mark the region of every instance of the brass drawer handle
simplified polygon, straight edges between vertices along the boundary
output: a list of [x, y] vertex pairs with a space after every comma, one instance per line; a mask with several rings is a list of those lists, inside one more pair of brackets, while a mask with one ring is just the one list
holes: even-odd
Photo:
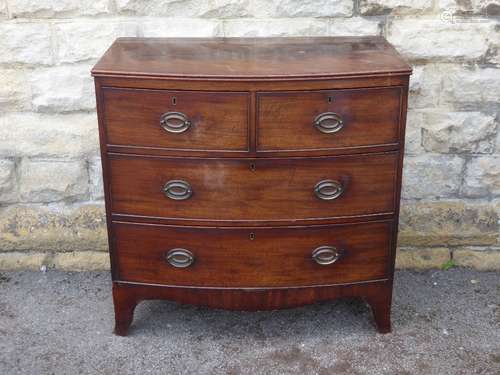
[[321, 114], [320, 114], [314, 119], [313, 123], [317, 130], [321, 132], [326, 134], [335, 133], [339, 131], [343, 128], [344, 124], [343, 120], [342, 120], [341, 116], [333, 112], [326, 112]]
[[339, 260], [342, 255], [342, 252], [337, 250], [334, 246], [321, 246], [312, 251], [312, 258], [317, 264], [322, 265], [330, 265], [334, 263]]
[[195, 259], [193, 253], [188, 250], [180, 248], [174, 248], [167, 252], [165, 257], [168, 263], [174, 267], [179, 268], [185, 268], [190, 266], [194, 263]]
[[191, 126], [191, 122], [185, 114], [180, 112], [168, 112], [161, 115], [160, 120], [160, 124], [163, 129], [168, 132], [173, 133], [182, 133], [188, 130]]
[[322, 200], [333, 200], [339, 197], [343, 192], [344, 188], [340, 182], [333, 180], [322, 180], [315, 185], [314, 190], [316, 197]]
[[184, 200], [188, 199], [193, 195], [193, 191], [189, 183], [185, 181], [181, 180], [170, 180], [164, 185], [163, 189], [163, 193], [169, 198], [175, 200]]

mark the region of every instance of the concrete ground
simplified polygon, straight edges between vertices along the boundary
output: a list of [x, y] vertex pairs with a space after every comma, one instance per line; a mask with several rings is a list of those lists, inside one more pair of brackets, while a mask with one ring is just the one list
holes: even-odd
[[462, 268], [447, 271], [397, 271], [393, 307], [393, 334], [378, 335], [373, 328], [371, 314], [367, 306], [356, 300], [335, 301], [296, 309], [270, 312], [244, 313], [210, 310], [161, 301], [150, 301], [139, 304], [129, 338], [112, 335], [113, 313], [109, 273], [29, 272], [0, 272], [0, 374], [303, 374], [500, 374], [500, 273], [480, 273]]

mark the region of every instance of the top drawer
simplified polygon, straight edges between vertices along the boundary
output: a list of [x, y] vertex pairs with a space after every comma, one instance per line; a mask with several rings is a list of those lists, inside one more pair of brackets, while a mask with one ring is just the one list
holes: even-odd
[[247, 93], [228, 93], [177, 91], [133, 89], [103, 88], [104, 112], [108, 144], [116, 145], [160, 148], [174, 150], [227, 151], [248, 151], [248, 120], [249, 102]]
[[264, 152], [288, 151], [333, 150], [394, 144], [398, 144], [402, 89], [398, 87], [391, 88], [330, 90], [295, 92], [266, 92], [258, 94], [258, 119], [257, 150]]

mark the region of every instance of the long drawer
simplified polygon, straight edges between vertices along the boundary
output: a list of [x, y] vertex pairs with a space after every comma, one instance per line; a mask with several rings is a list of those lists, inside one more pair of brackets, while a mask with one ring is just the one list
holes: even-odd
[[391, 221], [358, 224], [311, 227], [237, 229], [226, 229], [179, 227], [145, 224], [113, 223], [112, 228], [115, 238], [116, 260], [119, 279], [123, 281], [186, 286], [223, 287], [272, 287], [322, 285], [367, 281], [386, 278], [389, 271], [390, 246], [392, 229]]
[[111, 206], [113, 214], [134, 215], [177, 219], [242, 221], [278, 221], [370, 215], [380, 213], [387, 214], [394, 213], [395, 203], [397, 153], [376, 154], [321, 158], [259, 159], [209, 159], [141, 157], [109, 154]]
[[107, 140], [109, 144], [115, 145], [151, 148], [160, 148], [179, 151], [188, 150], [223, 151], [248, 151], [248, 135], [249, 93], [155, 90], [104, 88], [103, 93]]

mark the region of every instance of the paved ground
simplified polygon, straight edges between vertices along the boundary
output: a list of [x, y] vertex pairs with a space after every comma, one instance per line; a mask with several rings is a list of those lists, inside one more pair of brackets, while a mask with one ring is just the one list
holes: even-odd
[[500, 274], [476, 272], [462, 268], [448, 271], [410, 272], [397, 272], [393, 311], [393, 334], [381, 335], [375, 333], [368, 307], [356, 300], [325, 303], [298, 309], [271, 312], [243, 313], [211, 310], [179, 305], [170, 302], [150, 301], [137, 306], [135, 323], [129, 337], [123, 338], [112, 335], [113, 314], [108, 273], [18, 272], [1, 272], [0, 277], [0, 374], [243, 374], [500, 374]]

